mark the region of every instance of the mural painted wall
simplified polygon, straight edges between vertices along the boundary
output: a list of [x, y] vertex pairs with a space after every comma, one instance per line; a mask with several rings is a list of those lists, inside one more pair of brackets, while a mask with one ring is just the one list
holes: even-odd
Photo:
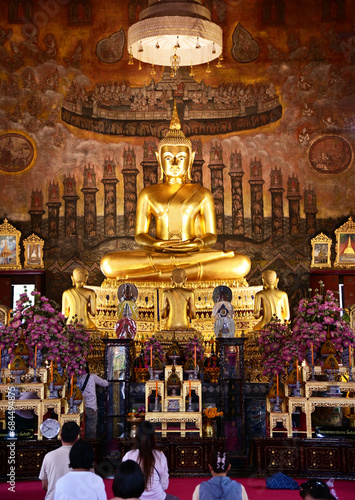
[[190, 136], [197, 152], [193, 170], [194, 181], [202, 183], [212, 190], [215, 199], [219, 236], [217, 246], [226, 250], [236, 249], [249, 255], [253, 264], [249, 284], [260, 284], [260, 271], [266, 267], [277, 269], [281, 286], [295, 301], [307, 290], [311, 253], [310, 238], [321, 232], [334, 238], [334, 230], [354, 214], [354, 120], [355, 4], [349, 0], [334, 0], [287, 2], [280, 0], [212, 0], [204, 2], [211, 10], [213, 20], [222, 27], [224, 35], [223, 59], [206, 66], [178, 72], [177, 77], [170, 77], [170, 71], [131, 63], [126, 44], [127, 28], [134, 23], [147, 1], [101, 2], [97, 0], [6, 0], [0, 4], [0, 219], [6, 217], [21, 231], [24, 238], [34, 232], [45, 240], [45, 263], [47, 271], [47, 294], [60, 301], [61, 291], [70, 286], [69, 273], [78, 264], [84, 264], [91, 272], [91, 283], [100, 284], [104, 278], [99, 269], [100, 257], [110, 250], [134, 248], [134, 218], [137, 193], [144, 186], [158, 181], [159, 174], [154, 155], [157, 143], [167, 130], [175, 98], [184, 132]]

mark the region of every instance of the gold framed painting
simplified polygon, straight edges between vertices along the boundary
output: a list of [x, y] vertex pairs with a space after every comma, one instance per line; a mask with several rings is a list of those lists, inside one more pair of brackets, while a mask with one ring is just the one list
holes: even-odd
[[0, 269], [6, 270], [14, 270], [21, 269], [20, 256], [20, 244], [21, 232], [14, 227], [9, 223], [7, 219], [4, 219], [4, 221], [0, 226]]
[[355, 224], [351, 217], [349, 217], [349, 220], [339, 228], [335, 230], [336, 240], [336, 258], [334, 263], [334, 267], [341, 268], [355, 268]]
[[24, 268], [28, 268], [35, 269], [44, 268], [43, 255], [43, 251], [44, 241], [36, 235], [32, 234], [27, 238], [23, 241], [24, 247], [24, 255], [25, 259], [24, 264]]
[[332, 239], [328, 237], [325, 234], [321, 233], [315, 237], [311, 240], [312, 250], [312, 255], [311, 268], [331, 268], [331, 261], [330, 259], [331, 255], [331, 251]]

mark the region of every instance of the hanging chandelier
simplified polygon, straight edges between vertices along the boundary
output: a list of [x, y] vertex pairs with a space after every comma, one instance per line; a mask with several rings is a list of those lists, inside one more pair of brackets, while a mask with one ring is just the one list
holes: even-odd
[[216, 24], [211, 21], [211, 11], [202, 5], [202, 0], [148, 0], [148, 6], [139, 14], [139, 21], [128, 29], [127, 44], [129, 52], [129, 64], [133, 64], [133, 58], [139, 60], [139, 64], [143, 62], [153, 65], [170, 67], [172, 76], [176, 75], [179, 67], [186, 66], [194, 66], [207, 63], [209, 68], [209, 63], [216, 58], [222, 59], [223, 37], [222, 29]]

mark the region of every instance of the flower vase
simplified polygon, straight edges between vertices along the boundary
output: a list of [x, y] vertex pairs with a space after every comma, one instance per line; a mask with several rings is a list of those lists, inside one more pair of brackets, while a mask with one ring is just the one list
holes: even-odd
[[204, 437], [209, 438], [214, 438], [215, 434], [213, 422], [213, 419], [208, 418], [207, 417], [203, 426], [203, 431]]

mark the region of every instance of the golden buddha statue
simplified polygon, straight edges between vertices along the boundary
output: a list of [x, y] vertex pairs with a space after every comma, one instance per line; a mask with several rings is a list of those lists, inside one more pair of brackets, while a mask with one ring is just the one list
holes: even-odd
[[255, 318], [261, 318], [259, 322], [254, 326], [253, 330], [261, 330], [265, 325], [271, 321], [274, 315], [282, 321], [289, 320], [290, 316], [289, 303], [288, 296], [286, 292], [277, 289], [278, 281], [276, 272], [272, 270], [267, 270], [262, 273], [262, 279], [264, 287], [263, 290], [258, 291], [255, 296], [254, 309], [254, 314]]
[[[165, 178], [163, 183], [147, 186], [140, 192], [137, 203], [135, 235], [135, 241], [143, 248], [135, 251], [121, 251], [109, 253], [101, 259], [101, 268], [106, 277], [123, 280], [130, 279], [160, 282], [169, 281], [173, 268], [184, 268], [189, 281], [228, 280], [242, 278], [248, 274], [251, 265], [249, 257], [231, 251], [227, 252], [211, 250], [217, 239], [215, 208], [212, 193], [202, 185], [186, 182], [191, 179], [190, 173], [195, 154], [192, 150], [191, 141], [182, 133], [175, 105], [169, 131], [159, 144], [156, 155], [158, 163]], [[156, 223], [155, 237], [149, 233], [153, 216]]]
[[185, 330], [191, 328], [190, 321], [191, 319], [195, 318], [195, 312], [194, 293], [192, 289], [185, 288], [186, 277], [186, 273], [184, 269], [174, 269], [171, 276], [174, 286], [173, 288], [164, 289], [162, 293], [162, 303], [161, 318], [167, 318], [166, 330]]
[[67, 321], [71, 323], [77, 321], [83, 324], [86, 329], [96, 329], [96, 326], [89, 315], [89, 312], [92, 316], [96, 316], [96, 296], [94, 290], [84, 287], [88, 278], [88, 273], [86, 269], [81, 267], [78, 267], [73, 270], [72, 277], [72, 282], [74, 287], [63, 292], [62, 299], [62, 312], [67, 319]]

